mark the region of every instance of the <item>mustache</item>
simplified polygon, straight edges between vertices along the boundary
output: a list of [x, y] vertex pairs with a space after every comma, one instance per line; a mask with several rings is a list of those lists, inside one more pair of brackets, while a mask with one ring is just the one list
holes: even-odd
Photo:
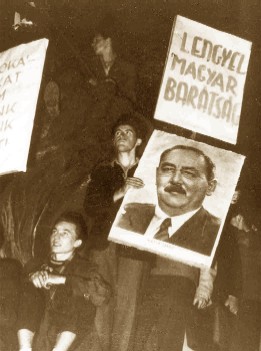
[[167, 185], [164, 189], [164, 191], [169, 192], [169, 193], [172, 192], [176, 192], [180, 194], [186, 195], [186, 191], [184, 190], [180, 184], [171, 184]]

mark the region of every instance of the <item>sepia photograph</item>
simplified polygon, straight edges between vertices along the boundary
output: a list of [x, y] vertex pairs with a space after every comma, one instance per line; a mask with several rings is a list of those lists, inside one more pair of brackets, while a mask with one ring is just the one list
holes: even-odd
[[0, 0], [0, 351], [261, 351], [261, 119], [261, 77], [260, 73], [261, 45], [260, 27], [261, 4], [259, 0], [9, 0]]

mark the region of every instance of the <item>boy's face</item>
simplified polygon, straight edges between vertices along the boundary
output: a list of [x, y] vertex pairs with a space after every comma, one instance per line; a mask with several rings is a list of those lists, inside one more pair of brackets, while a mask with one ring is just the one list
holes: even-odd
[[141, 139], [137, 138], [136, 132], [135, 131], [133, 127], [129, 125], [120, 125], [116, 130], [114, 135], [114, 139], [113, 139], [115, 147], [118, 152], [128, 152], [137, 147], [137, 146], [141, 144]]
[[75, 249], [79, 247], [81, 245], [82, 241], [83, 240], [78, 239], [78, 237], [76, 231], [76, 224], [64, 221], [60, 222], [56, 223], [52, 231], [51, 237], [50, 238], [51, 252], [57, 254], [64, 254], [73, 253]]

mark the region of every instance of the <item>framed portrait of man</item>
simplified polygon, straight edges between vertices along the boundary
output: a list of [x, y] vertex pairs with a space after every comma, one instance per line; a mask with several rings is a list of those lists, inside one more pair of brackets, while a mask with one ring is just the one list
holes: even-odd
[[132, 246], [140, 250], [152, 252], [162, 256], [188, 264], [198, 266], [211, 266], [215, 252], [226, 216], [240, 173], [244, 160], [244, 156], [199, 142], [155, 129], [151, 137], [134, 176], [143, 180], [145, 186], [140, 189], [130, 189], [127, 193], [113, 224], [110, 234], [108, 239], [124, 245]]

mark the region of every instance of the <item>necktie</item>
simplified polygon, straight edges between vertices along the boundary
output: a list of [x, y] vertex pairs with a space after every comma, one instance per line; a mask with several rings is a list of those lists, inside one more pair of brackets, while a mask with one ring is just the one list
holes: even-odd
[[168, 241], [169, 239], [168, 229], [171, 225], [171, 218], [166, 218], [161, 224], [159, 229], [157, 233], [155, 234], [154, 239], [160, 240], [163, 241]]

